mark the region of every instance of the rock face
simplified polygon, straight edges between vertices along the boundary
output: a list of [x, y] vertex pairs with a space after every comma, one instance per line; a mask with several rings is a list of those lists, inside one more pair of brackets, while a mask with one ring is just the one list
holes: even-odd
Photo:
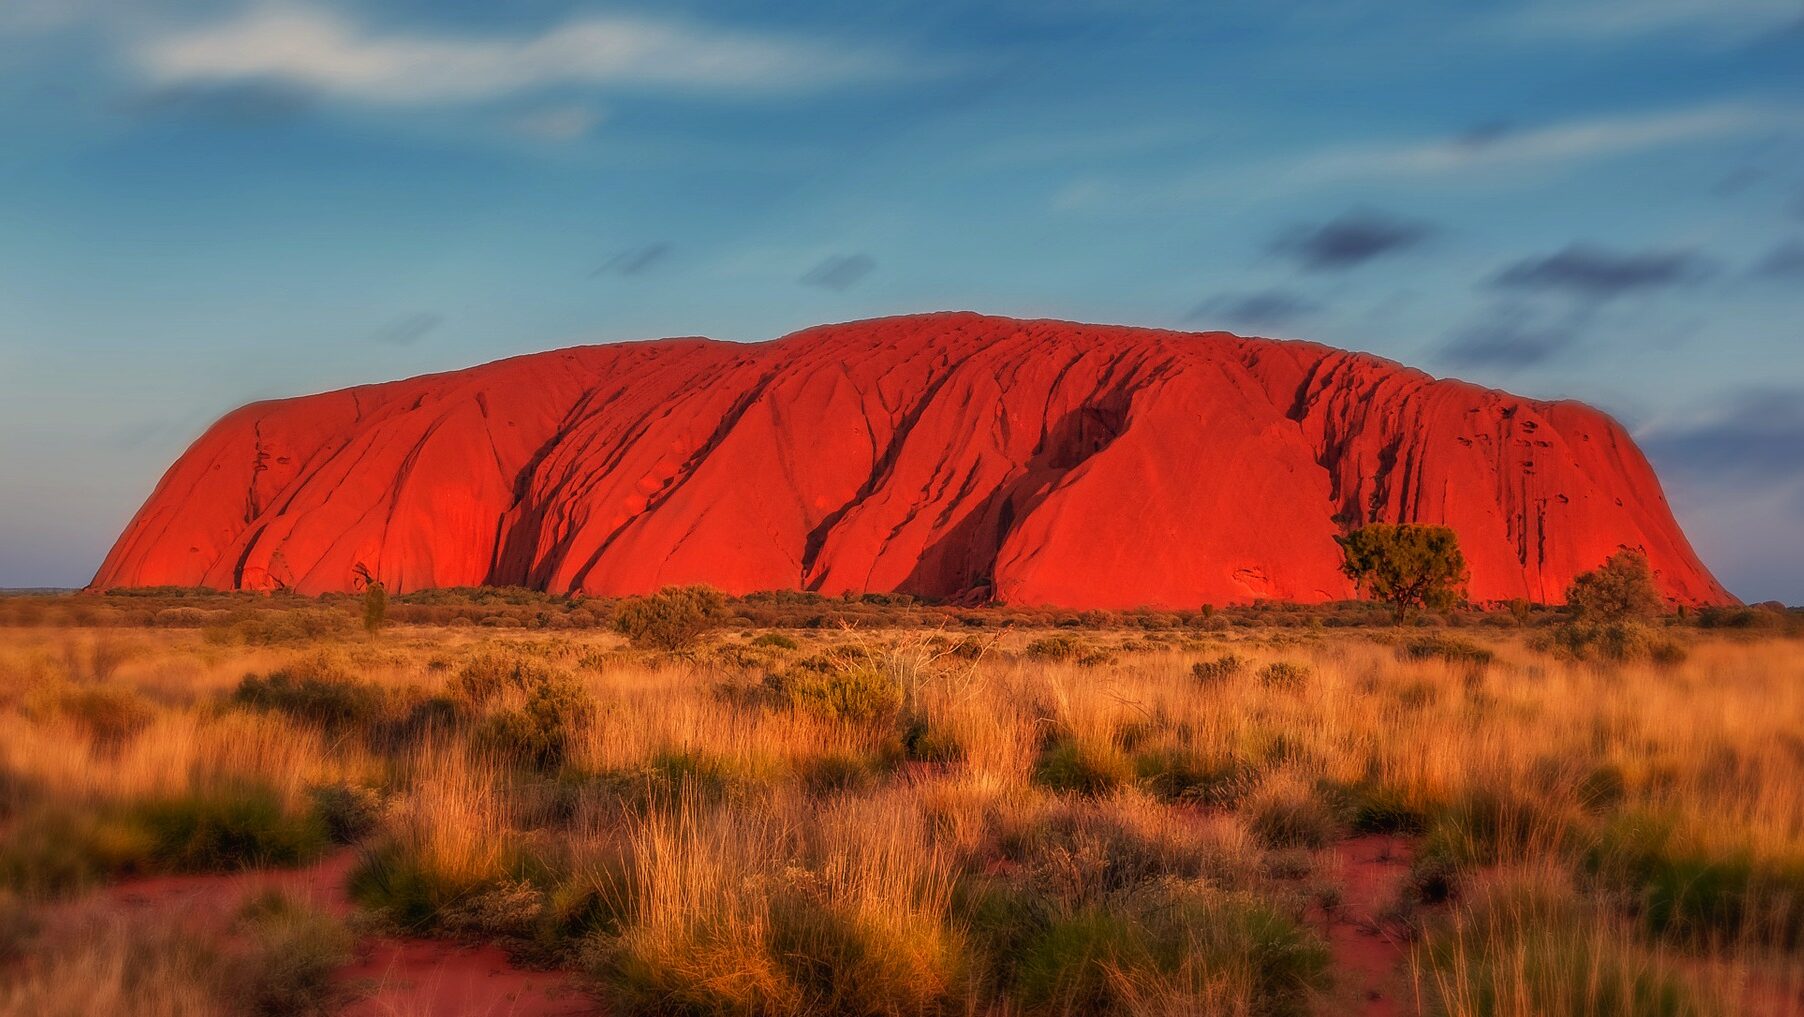
[[1646, 461], [1617, 423], [1580, 403], [1531, 401], [1310, 343], [944, 313], [824, 326], [753, 346], [690, 338], [584, 347], [513, 358], [467, 370], [247, 406], [221, 419], [170, 469], [99, 569], [95, 587], [172, 585], [317, 593], [353, 589], [368, 574], [395, 591], [484, 583], [615, 596], [698, 582], [728, 590], [900, 591], [933, 598], [1101, 608], [1239, 603], [1262, 598], [1315, 602], [1353, 597], [1333, 536], [1368, 521], [1450, 524], [1469, 558], [1473, 599], [1559, 601], [1570, 580], [1624, 546], [1645, 550], [1666, 596], [1689, 604], [1733, 601], [1690, 550]]

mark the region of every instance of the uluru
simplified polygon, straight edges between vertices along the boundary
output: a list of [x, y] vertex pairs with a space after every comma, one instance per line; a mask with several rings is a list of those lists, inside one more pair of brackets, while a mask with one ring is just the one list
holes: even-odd
[[1426, 522], [1453, 527], [1469, 562], [1471, 600], [1559, 602], [1572, 579], [1625, 547], [1645, 552], [1666, 598], [1689, 605], [1733, 602], [1688, 545], [1648, 463], [1619, 423], [1582, 403], [1535, 401], [1309, 342], [939, 312], [823, 326], [756, 344], [685, 338], [588, 346], [516, 357], [464, 370], [244, 406], [217, 422], [171, 466], [97, 571], [94, 588], [176, 586], [320, 593], [351, 590], [373, 577], [397, 593], [446, 586], [510, 585], [595, 595], [633, 595], [676, 584], [706, 583], [727, 591], [901, 592], [939, 600], [1094, 608], [1337, 600], [1354, 597], [1334, 536], [1369, 522]]

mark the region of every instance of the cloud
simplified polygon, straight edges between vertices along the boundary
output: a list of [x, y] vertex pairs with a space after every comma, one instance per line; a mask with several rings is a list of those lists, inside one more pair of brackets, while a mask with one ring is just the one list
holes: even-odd
[[1269, 289], [1260, 291], [1219, 294], [1201, 303], [1186, 316], [1186, 321], [1217, 321], [1244, 326], [1259, 327], [1279, 326], [1320, 311], [1321, 305], [1296, 292], [1284, 289]]
[[312, 106], [312, 98], [305, 92], [279, 84], [263, 82], [226, 83], [177, 85], [155, 88], [141, 93], [124, 104], [124, 111], [137, 117], [180, 119], [207, 122], [218, 126], [242, 128], [273, 126], [289, 122], [303, 115]]
[[1686, 142], [1746, 134], [1778, 127], [1804, 126], [1804, 114], [1800, 110], [1728, 103], [1649, 113], [1575, 120], [1536, 128], [1519, 128], [1498, 122], [1446, 139], [1424, 142], [1331, 149], [1301, 162], [1297, 174], [1319, 180], [1405, 176], [1440, 176], [1490, 169], [1566, 163], [1629, 153]]
[[513, 130], [522, 136], [550, 142], [564, 142], [576, 140], [589, 134], [603, 121], [603, 114], [588, 106], [572, 104], [539, 109], [519, 116], [512, 123]]
[[1250, 200], [1367, 181], [1444, 181], [1465, 185], [1521, 181], [1523, 170], [1550, 169], [1688, 144], [1804, 129], [1804, 108], [1734, 101], [1651, 112], [1575, 119], [1534, 128], [1495, 120], [1440, 138], [1328, 146], [1254, 162], [1239, 161], [1204, 167], [1166, 181], [1116, 181], [1100, 178], [1076, 179], [1054, 195], [1055, 208], [1167, 208], [1219, 201], [1224, 192]]
[[373, 30], [319, 7], [293, 4], [252, 8], [225, 22], [151, 37], [135, 51], [140, 68], [156, 85], [267, 80], [350, 99], [393, 104], [477, 101], [552, 86], [599, 85], [655, 87], [733, 93], [817, 89], [856, 81], [903, 76], [911, 66], [894, 54], [845, 43], [666, 19], [619, 15], [588, 15], [535, 35], [522, 37]]
[[1296, 228], [1280, 236], [1270, 246], [1274, 252], [1295, 259], [1305, 271], [1342, 270], [1418, 246], [1433, 232], [1427, 225], [1368, 209], [1351, 211], [1318, 226]]
[[1538, 39], [1561, 37], [1583, 40], [1607, 40], [1656, 34], [1681, 35], [1709, 43], [1736, 43], [1796, 26], [1804, 21], [1804, 11], [1795, 0], [1536, 0], [1508, 16], [1510, 25], [1517, 34]]
[[1711, 274], [1711, 265], [1693, 250], [1617, 253], [1591, 244], [1572, 244], [1549, 256], [1525, 259], [1506, 267], [1493, 278], [1490, 285], [1501, 289], [1559, 291], [1596, 301], [1607, 300], [1633, 291], [1662, 289], [1697, 281]]
[[444, 321], [443, 315], [433, 312], [421, 312], [400, 319], [386, 326], [375, 335], [375, 342], [400, 346], [409, 346], [424, 338], [439, 327]]
[[615, 274], [623, 276], [633, 276], [643, 273], [665, 258], [672, 251], [672, 246], [665, 242], [657, 242], [631, 249], [616, 254], [591, 274], [592, 279], [607, 274]]
[[1779, 244], [1755, 266], [1754, 275], [1770, 279], [1804, 279], [1804, 241], [1793, 240]]
[[1678, 425], [1653, 429], [1638, 438], [1644, 450], [1656, 461], [1699, 477], [1755, 479], [1779, 483], [1804, 480], [1804, 389], [1758, 388], [1741, 391], [1701, 419]]
[[800, 283], [823, 287], [837, 291], [844, 291], [857, 284], [876, 267], [875, 261], [866, 254], [857, 253], [849, 255], [836, 255], [826, 258], [801, 277]]
[[1578, 321], [1572, 319], [1555, 323], [1545, 322], [1533, 309], [1517, 304], [1507, 304], [1490, 309], [1485, 317], [1456, 333], [1439, 352], [1440, 361], [1455, 367], [1464, 368], [1484, 367], [1519, 368], [1540, 364], [1565, 352], [1576, 343], [1579, 337]]

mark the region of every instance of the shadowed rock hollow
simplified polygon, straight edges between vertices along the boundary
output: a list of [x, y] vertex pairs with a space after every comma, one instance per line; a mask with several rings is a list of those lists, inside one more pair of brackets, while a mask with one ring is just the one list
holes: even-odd
[[822, 326], [758, 345], [689, 338], [575, 348], [508, 359], [467, 370], [246, 406], [221, 419], [172, 466], [99, 569], [95, 587], [173, 585], [314, 592], [350, 590], [366, 572], [396, 591], [481, 583], [616, 595], [702, 581], [735, 593], [762, 590], [875, 591], [1070, 607], [1191, 606], [1269, 598], [1311, 602], [1352, 597], [1333, 535], [1369, 521], [1446, 523], [1456, 529], [1470, 563], [1473, 599], [1558, 601], [1570, 580], [1624, 546], [1645, 550], [1668, 597], [1688, 604], [1731, 601], [1688, 546], [1648, 464], [1618, 423], [1581, 403], [1531, 401], [1317, 344], [945, 313]]

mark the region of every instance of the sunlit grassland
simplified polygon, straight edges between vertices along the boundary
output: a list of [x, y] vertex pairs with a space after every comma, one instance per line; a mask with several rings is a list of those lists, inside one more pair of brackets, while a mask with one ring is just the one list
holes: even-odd
[[622, 1013], [1335, 1013], [1344, 1004], [1318, 920], [1339, 902], [1338, 843], [1381, 832], [1409, 845], [1413, 867], [1381, 919], [1400, 942], [1407, 1008], [1459, 1015], [1804, 1013], [1804, 645], [1795, 638], [1674, 629], [1685, 653], [1656, 662], [1590, 663], [1531, 648], [1530, 633], [1506, 626], [1423, 632], [1222, 626], [976, 630], [948, 627], [721, 630], [685, 653], [634, 650], [611, 632], [401, 625], [377, 635], [301, 631], [249, 643], [197, 628], [18, 626], [0, 632], [0, 960], [19, 977], [0, 981], [0, 1013], [79, 1012], [79, 994], [131, 974], [230, 1013], [254, 1005], [228, 991], [223, 948], [108, 920], [73, 953], [40, 918], [78, 905], [88, 887], [140, 874], [306, 864], [336, 849], [358, 852], [352, 894], [367, 912], [405, 932], [498, 942], [529, 962], [580, 968]]

